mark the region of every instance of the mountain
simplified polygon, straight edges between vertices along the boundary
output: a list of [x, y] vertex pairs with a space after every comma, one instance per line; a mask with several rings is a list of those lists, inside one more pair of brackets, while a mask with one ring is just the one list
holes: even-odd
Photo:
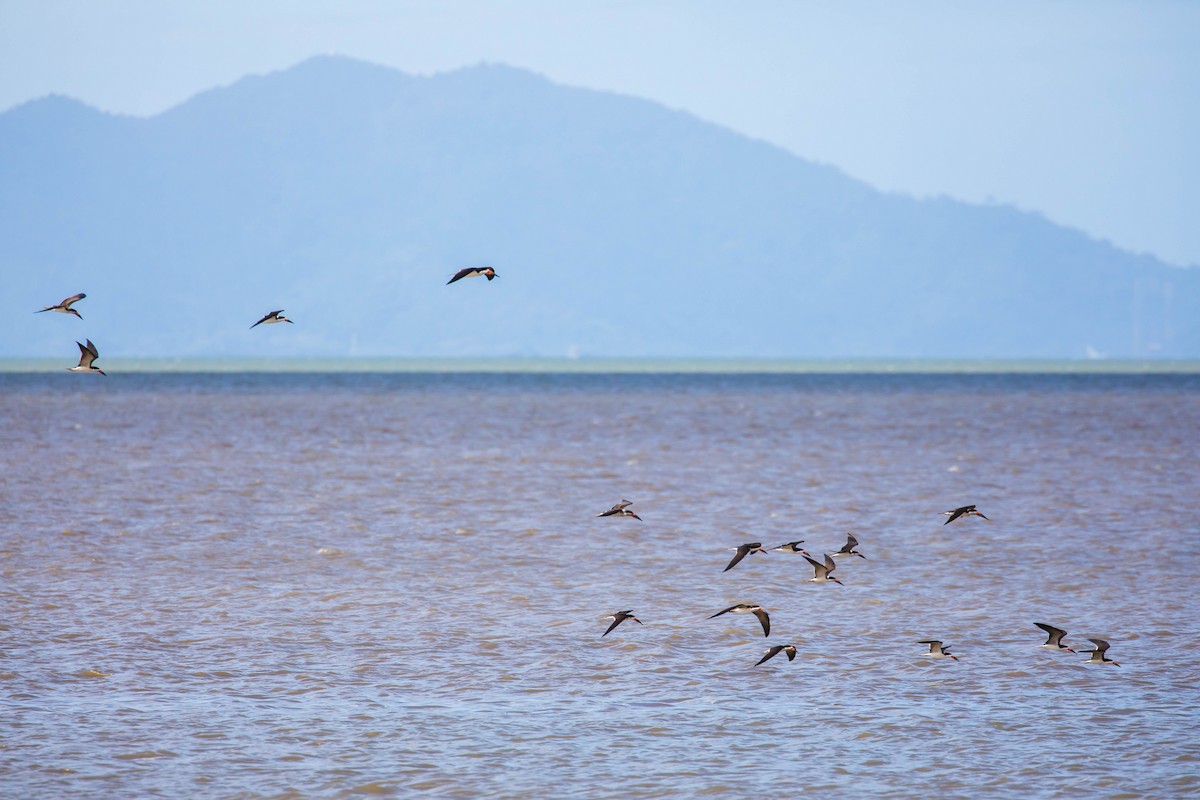
[[[1200, 271], [1132, 254], [1017, 209], [880, 193], [837, 170], [645, 100], [558, 85], [522, 70], [488, 64], [423, 78], [344, 58], [323, 57], [206, 92], [154, 118], [114, 117], [60, 96], [35, 100], [0, 115], [0, 270], [5, 277], [0, 328], [0, 356], [74, 355], [73, 338], [91, 337], [106, 355], [432, 356], [887, 357], [1200, 357]], [[81, 290], [90, 296], [76, 306], [85, 319], [29, 313]], [[443, 285], [458, 268], [487, 263], [499, 277]], [[297, 323], [248, 329], [262, 314], [280, 307]]]

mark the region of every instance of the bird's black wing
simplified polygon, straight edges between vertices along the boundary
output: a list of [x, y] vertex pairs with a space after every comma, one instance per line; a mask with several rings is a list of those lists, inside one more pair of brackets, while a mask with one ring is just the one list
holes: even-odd
[[944, 525], [954, 521], [968, 511], [972, 510], [975, 506], [966, 506], [958, 508], [948, 513], [950, 514]]
[[783, 645], [777, 645], [768, 649], [765, 654], [754, 666], [757, 666], [769, 660], [786, 647]]
[[614, 614], [614, 620], [612, 623], [602, 635], [602, 638], [608, 634], [627, 618], [623, 613]]
[[1067, 632], [1064, 630], [1048, 624], [1039, 622], [1033, 623], [1048, 634], [1048, 639], [1046, 644], [1050, 645], [1054, 644], [1058, 644]]
[[745, 544], [738, 546], [736, 553], [727, 566], [724, 571], [727, 571], [731, 569], [745, 557], [750, 550], [749, 546]]

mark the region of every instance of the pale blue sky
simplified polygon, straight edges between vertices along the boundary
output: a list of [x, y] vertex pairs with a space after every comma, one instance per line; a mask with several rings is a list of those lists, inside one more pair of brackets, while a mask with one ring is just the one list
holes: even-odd
[[918, 195], [945, 194], [965, 200], [1013, 203], [1135, 251], [1151, 252], [1173, 263], [1200, 263], [1200, 1], [1008, 0], [1004, 2], [774, 2], [536, 0], [419, 2], [371, 0], [266, 0], [262, 2], [162, 2], [158, 0], [0, 0], [0, 110], [52, 92], [75, 97], [109, 111], [152, 115], [199, 91], [255, 73], [283, 69], [313, 54], [333, 52], [425, 74], [490, 60], [530, 69], [559, 82], [649, 98], [787, 148], [804, 157], [831, 163], [879, 188]]

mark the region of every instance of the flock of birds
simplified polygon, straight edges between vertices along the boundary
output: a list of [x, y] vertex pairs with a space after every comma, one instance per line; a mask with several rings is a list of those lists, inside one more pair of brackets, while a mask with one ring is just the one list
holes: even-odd
[[[107, 376], [105, 372], [94, 364], [99, 357], [99, 351], [89, 338], [86, 343], [76, 342], [81, 354], [77, 366], [68, 368], [71, 372], [94, 373]], [[82, 315], [72, 307], [75, 303], [88, 297], [84, 292], [66, 298], [54, 305], [44, 307], [33, 313], [54, 312], [73, 315], [82, 320]], [[453, 275], [446, 284], [449, 285], [465, 278], [476, 277], [485, 277], [489, 282], [498, 276], [496, 272], [491, 266], [463, 268]], [[260, 324], [293, 323], [293, 321], [283, 316], [283, 309], [279, 309], [267, 313], [250, 327], [252, 329]]]
[[[776, 552], [802, 555], [815, 571], [809, 582], [845, 584], [831, 574], [838, 568], [832, 556], [867, 558], [858, 549], [858, 540], [851, 532], [841, 549], [831, 554], [825, 553], [821, 562], [801, 547], [803, 540], [788, 542], [770, 550]], [[1096, 647], [1091, 651], [1077, 651], [1062, 643], [1067, 631], [1045, 623], [1033, 623], [1049, 635], [1043, 647], [1060, 651], [1090, 653], [1090, 658], [1083, 663], [1121, 665], [1107, 657], [1109, 642], [1099, 639], [1089, 639]], [[708, 618], [712, 619], [727, 614], [755, 614], [766, 636], [770, 636], [771, 624], [768, 612], [760, 605], [739, 603], [717, 612]], [[76, 342], [80, 351], [79, 363], [69, 371], [106, 374], [93, 363], [99, 358], [99, 352], [89, 338], [85, 343]], [[465, 278], [484, 277], [490, 282], [498, 275], [491, 266], [462, 268], [449, 279], [447, 286]], [[767, 553], [760, 542], [747, 542], [733, 549], [734, 555], [723, 571], [730, 571], [748, 555], [754, 553]], [[35, 313], [50, 311], [82, 317], [72, 306], [87, 296], [83, 292], [63, 299], [59, 304], [45, 307]], [[916, 642], [928, 646], [928, 657], [959, 660], [942, 640], [930, 639]], [[989, 519], [972, 504], [943, 512], [948, 518], [943, 525], [973, 516]], [[596, 516], [601, 517], [629, 517], [641, 521], [641, 517], [629, 508], [631, 501], [623, 500]], [[612, 621], [600, 638], [606, 636], [628, 619], [643, 625], [630, 609], [616, 612], [603, 618]], [[760, 665], [784, 651], [790, 661], [795, 659], [797, 650], [794, 644], [771, 646], [754, 666]], [[267, 313], [252, 325], [251, 329], [263, 324], [294, 323], [279, 309]]]
[[[770, 552], [802, 555], [814, 570], [814, 576], [808, 582], [845, 584], [832, 574], [837, 566], [832, 556], [868, 558], [856, 548], [860, 544], [853, 533], [848, 533], [846, 542], [841, 549], [831, 554], [825, 553], [822, 561], [818, 561], [806, 550], [801, 547], [805, 540], [790, 541], [774, 548]], [[1090, 657], [1084, 663], [1121, 665], [1105, 655], [1110, 645], [1106, 640], [1089, 639], [1095, 646], [1094, 650], [1078, 651], [1062, 643], [1066, 630], [1041, 622], [1033, 623], [1049, 635], [1043, 646], [1058, 651], [1090, 653]], [[739, 603], [712, 614], [708, 620], [727, 614], [752, 614], [758, 619], [765, 637], [770, 636], [771, 622], [768, 610], [757, 604]], [[732, 549], [734, 554], [724, 571], [732, 569], [748, 555], [755, 553], [767, 553], [760, 542], [749, 542]], [[927, 656], [934, 658], [947, 658], [958, 662], [958, 657], [950, 652], [950, 647], [941, 640], [927, 639], [916, 642], [928, 646]], [[973, 503], [944, 512], [948, 518], [943, 525], [973, 516], [989, 520]], [[644, 625], [634, 614], [632, 608], [611, 614], [601, 619], [612, 621], [600, 638], [606, 636], [628, 619]], [[796, 657], [797, 647], [793, 644], [771, 646], [753, 666], [759, 666], [783, 651], [791, 662]], [[631, 501], [623, 500], [596, 516], [601, 517], [622, 516], [642, 520], [640, 516], [629, 508]]]

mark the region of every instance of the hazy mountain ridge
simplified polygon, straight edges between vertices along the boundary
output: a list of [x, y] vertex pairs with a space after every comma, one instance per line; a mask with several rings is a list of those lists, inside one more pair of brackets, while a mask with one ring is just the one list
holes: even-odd
[[[107, 115], [65, 98], [46, 98], [0, 114], [0, 262], [7, 278], [0, 355], [70, 354], [70, 338], [88, 335], [112, 355], [518, 355], [831, 357], [836, 356], [1082, 357], [1089, 350], [1113, 356], [1200, 356], [1200, 272], [1129, 254], [1015, 208], [883, 195], [831, 168], [644, 100], [562, 86], [510, 67], [481, 66], [423, 78], [342, 58], [321, 57], [271, 75], [247, 78], [146, 119]], [[86, 320], [33, 318], [25, 314], [77, 290], [90, 293], [78, 307]], [[442, 286], [455, 269], [480, 262], [495, 265], [499, 279]], [[297, 325], [247, 332], [261, 313], [282, 306]]]

